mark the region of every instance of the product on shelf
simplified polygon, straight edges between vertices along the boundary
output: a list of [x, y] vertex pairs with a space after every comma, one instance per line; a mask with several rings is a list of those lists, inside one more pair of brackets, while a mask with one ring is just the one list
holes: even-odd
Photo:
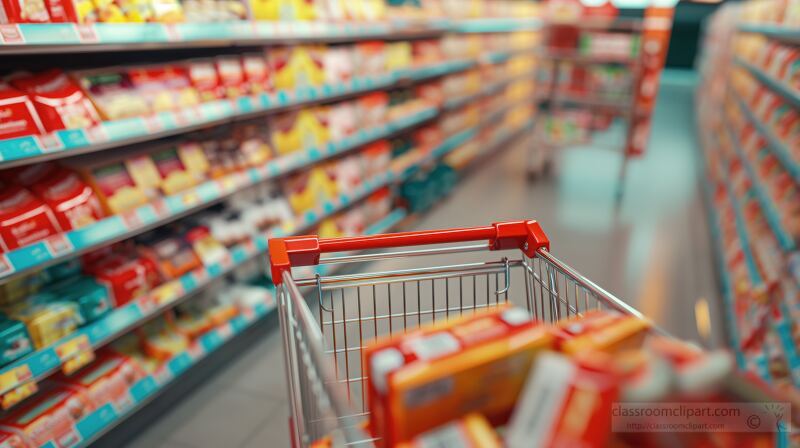
[[137, 334], [143, 351], [146, 355], [160, 361], [166, 361], [187, 350], [190, 344], [190, 340], [185, 335], [178, 332], [164, 319], [156, 319], [137, 330]]
[[324, 167], [318, 166], [305, 171], [291, 175], [285, 180], [285, 188], [288, 200], [296, 214], [300, 216], [306, 212], [313, 210], [321, 204], [331, 200], [336, 197], [337, 190], [337, 186], [335, 182]]
[[36, 135], [44, 133], [44, 127], [35, 108], [28, 95], [4, 82], [0, 82], [0, 139], [7, 139], [31, 135]]
[[61, 230], [65, 231], [89, 225], [104, 217], [104, 213], [99, 201], [91, 188], [83, 182], [76, 173], [62, 169], [56, 171], [52, 175], [33, 186], [33, 192], [49, 206], [59, 223]]
[[50, 16], [47, 9], [45, 0], [2, 0], [2, 9], [0, 12], [0, 22], [5, 23], [45, 23], [50, 21]]
[[177, 278], [202, 265], [202, 263], [185, 237], [174, 232], [167, 228], [161, 228], [137, 238], [140, 253], [157, 267], [161, 277], [167, 280]]
[[255, 95], [267, 92], [271, 92], [274, 90], [272, 69], [267, 60], [264, 54], [255, 53], [251, 54], [244, 54], [242, 57], [242, 68], [247, 86], [247, 92], [252, 95]]
[[212, 101], [224, 97], [224, 93], [219, 74], [212, 59], [198, 59], [187, 62], [188, 69], [188, 74], [192, 84], [199, 94], [201, 101]]
[[356, 43], [354, 47], [355, 56], [358, 76], [375, 77], [384, 74], [387, 70], [386, 49], [383, 41], [369, 41]]
[[273, 146], [279, 155], [285, 155], [297, 151], [321, 146], [330, 139], [325, 109], [318, 107], [312, 107], [293, 112], [287, 112], [274, 116], [270, 122]]
[[52, 301], [66, 303], [74, 307], [78, 318], [78, 324], [81, 325], [96, 321], [110, 312], [113, 306], [107, 287], [97, 282], [93, 278], [76, 275], [67, 279], [48, 285], [46, 291], [52, 295]]
[[346, 84], [350, 82], [356, 72], [360, 76], [364, 75], [357, 71], [356, 59], [356, 55], [352, 46], [348, 45], [340, 45], [338, 46], [328, 46], [323, 54], [323, 65], [325, 73], [325, 84], [331, 85]]
[[26, 189], [12, 185], [5, 185], [0, 182], [0, 252], [6, 252], [38, 241], [60, 232], [61, 230], [55, 215], [49, 206]]
[[275, 72], [274, 76], [276, 89], [283, 90], [292, 90], [323, 85], [325, 81], [325, 73], [322, 54], [326, 51], [324, 46], [314, 45], [303, 45], [291, 47], [279, 47], [270, 50], [269, 57]]
[[128, 73], [133, 87], [137, 95], [143, 97], [148, 104], [148, 113], [154, 113], [181, 109], [197, 105], [200, 101], [200, 97], [197, 91], [192, 85], [186, 69], [178, 65], [166, 65], [129, 69]]
[[[400, 338], [380, 341], [363, 349], [368, 378], [368, 399], [370, 411], [370, 428], [379, 439], [382, 446], [393, 446], [470, 412], [479, 412], [495, 425], [505, 422], [508, 418], [534, 359], [552, 343], [552, 338], [545, 327], [533, 322], [524, 310], [500, 306], [497, 310], [486, 311], [423, 327]], [[427, 389], [441, 391], [433, 396], [421, 392]], [[443, 381], [451, 385], [445, 389], [435, 387]], [[498, 372], [502, 372], [502, 378], [494, 377]]]
[[237, 56], [220, 56], [215, 59], [216, 68], [219, 75], [220, 83], [226, 97], [231, 98], [236, 98], [248, 94], [248, 89], [246, 83], [245, 75], [240, 58]]
[[98, 353], [94, 362], [73, 376], [61, 375], [55, 378], [55, 382], [63, 385], [65, 389], [70, 389], [86, 396], [94, 408], [99, 408], [110, 403], [117, 413], [121, 413], [130, 409], [135, 404], [129, 388], [145, 376], [144, 370], [132, 359], [124, 355], [107, 350], [103, 350]]
[[17, 435], [23, 440], [23, 446], [41, 446], [53, 441], [61, 447], [74, 446], [81, 440], [75, 425], [83, 417], [89, 414], [94, 408], [90, 400], [84, 393], [63, 386], [50, 389], [48, 394], [39, 395], [30, 402], [16, 409], [0, 422], [0, 427], [3, 431]]
[[161, 282], [158, 268], [151, 259], [136, 255], [124, 249], [119, 250], [99, 256], [97, 260], [90, 261], [83, 267], [86, 273], [93, 276], [97, 282], [105, 286], [108, 290], [114, 307], [119, 307], [145, 294]]
[[12, 78], [10, 82], [12, 86], [28, 94], [36, 109], [46, 131], [51, 132], [64, 129], [87, 128], [99, 122], [100, 118], [94, 106], [84, 94], [79, 85], [63, 72], [57, 69], [53, 69], [33, 75], [20, 75]]
[[15, 304], [9, 311], [10, 317], [24, 323], [36, 348], [40, 349], [51, 345], [60, 339], [74, 332], [78, 326], [80, 318], [75, 307], [62, 302], [52, 302], [50, 303], [38, 303], [29, 305], [25, 303]]
[[31, 353], [34, 349], [34, 345], [27, 330], [25, 324], [17, 320], [11, 319], [4, 315], [0, 316], [0, 365], [6, 365]]
[[148, 115], [153, 112], [146, 98], [138, 93], [127, 71], [120, 69], [101, 69], [75, 73], [74, 75], [105, 121]]

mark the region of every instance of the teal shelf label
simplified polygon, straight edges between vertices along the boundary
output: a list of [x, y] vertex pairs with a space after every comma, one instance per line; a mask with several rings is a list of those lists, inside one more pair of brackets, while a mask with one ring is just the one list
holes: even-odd
[[69, 130], [62, 130], [55, 133], [65, 149], [72, 149], [82, 147], [89, 146], [91, 143], [85, 130], [81, 129], [73, 129]]
[[167, 367], [173, 376], [178, 376], [191, 366], [193, 362], [191, 357], [188, 352], [183, 352], [172, 359], [168, 362]]
[[123, 234], [127, 228], [126, 224], [121, 216], [117, 215], [106, 218], [88, 226], [68, 232], [66, 235], [68, 239], [77, 250], [80, 250], [109, 240]]
[[83, 440], [87, 440], [119, 418], [111, 403], [107, 403], [90, 414], [77, 423], [76, 427]]
[[233, 330], [234, 334], [238, 334], [248, 327], [249, 323], [243, 316], [236, 316], [230, 321], [230, 325]]
[[70, 23], [50, 23], [46, 24], [20, 24], [19, 28], [26, 44], [54, 45], [77, 44], [81, 43], [80, 37], [74, 24]]
[[237, 106], [236, 106], [239, 112], [244, 114], [253, 112], [255, 110], [255, 106], [252, 98], [248, 96], [244, 96], [239, 98], [236, 100]]
[[140, 118], [132, 118], [126, 119], [104, 122], [100, 125], [110, 140], [122, 140], [147, 134], [147, 129], [144, 120]]
[[210, 331], [202, 336], [200, 339], [200, 343], [203, 348], [208, 352], [210, 352], [222, 345], [224, 341], [221, 334], [216, 331]]
[[43, 153], [43, 152], [36, 138], [28, 136], [30, 137], [24, 137], [6, 140], [0, 140], [0, 160], [14, 160], [39, 155]]
[[170, 39], [165, 25], [157, 23], [99, 23], [93, 25], [95, 31], [99, 42], [104, 44], [119, 43], [155, 43], [168, 42]]
[[143, 402], [146, 399], [152, 394], [159, 388], [158, 384], [152, 376], [147, 376], [139, 381], [130, 388], [130, 392], [136, 404]]

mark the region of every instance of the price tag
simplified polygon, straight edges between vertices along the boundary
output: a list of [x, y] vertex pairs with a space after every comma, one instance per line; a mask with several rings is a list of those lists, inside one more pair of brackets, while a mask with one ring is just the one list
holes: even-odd
[[54, 258], [67, 253], [71, 252], [74, 248], [72, 244], [68, 239], [65, 234], [59, 234], [51, 237], [44, 241], [46, 247], [48, 251]]
[[70, 375], [95, 359], [95, 355], [87, 335], [83, 334], [55, 347], [57, 355], [61, 361], [62, 365], [62, 370], [66, 375]]
[[7, 410], [27, 398], [34, 394], [38, 391], [38, 385], [34, 382], [28, 382], [16, 388], [2, 396], [2, 409]]
[[221, 178], [216, 181], [221, 191], [225, 192], [229, 192], [237, 189], [237, 182], [235, 177], [231, 175], [232, 176], [226, 176]]
[[90, 24], [74, 24], [76, 32], [81, 43], [99, 43], [99, 38], [97, 32], [94, 26]]
[[0, 25], [0, 37], [3, 43], [11, 45], [16, 44], [24, 44], [25, 40], [23, 35], [20, 30], [19, 26], [15, 24], [11, 24], [7, 25]]
[[44, 153], [53, 152], [64, 149], [64, 143], [59, 139], [57, 134], [46, 134], [39, 137], [40, 147]]
[[197, 205], [200, 201], [200, 197], [196, 191], [189, 191], [183, 195], [182, 200], [183, 204], [187, 206], [187, 207], [191, 207]]
[[5, 254], [0, 254], [0, 276], [8, 275], [15, 271], [15, 269]]
[[182, 41], [181, 35], [177, 26], [172, 24], [163, 25], [165, 28], [167, 37], [170, 42]]
[[217, 328], [217, 332], [221, 337], [224, 340], [230, 339], [233, 335], [233, 329], [229, 322], [221, 326]]
[[151, 115], [143, 118], [144, 120], [146, 130], [147, 129], [148, 133], [152, 134], [160, 132], [163, 130], [163, 124], [159, 117], [155, 115]]
[[135, 210], [121, 215], [122, 220], [126, 228], [130, 230], [136, 229], [140, 228], [143, 224], [141, 219]]

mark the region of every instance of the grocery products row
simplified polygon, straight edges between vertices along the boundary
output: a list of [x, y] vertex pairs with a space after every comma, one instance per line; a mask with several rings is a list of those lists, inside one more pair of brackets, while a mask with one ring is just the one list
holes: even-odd
[[799, 233], [798, 220], [798, 178], [797, 129], [800, 124], [793, 66], [797, 61], [797, 48], [759, 35], [738, 30], [739, 20], [748, 20], [754, 1], [739, 6], [722, 8], [714, 17], [705, 36], [701, 73], [703, 78], [697, 101], [698, 127], [707, 165], [706, 173], [711, 199], [713, 233], [718, 237], [719, 263], [731, 342], [741, 366], [792, 394], [800, 385], [800, 360], [796, 347], [800, 338], [798, 298], [800, 294], [800, 253], [796, 250]]
[[[218, 348], [232, 337], [269, 314], [274, 306], [274, 291], [263, 262], [252, 260], [252, 254], [266, 252], [266, 234], [257, 232], [258, 240], [242, 243], [239, 236], [258, 223], [272, 222], [270, 236], [281, 236], [304, 230], [324, 237], [385, 232], [406, 216], [405, 209], [391, 209], [397, 201], [421, 212], [440, 200], [453, 186], [459, 175], [453, 166], [438, 161], [476, 142], [482, 147], [479, 153], [499, 149], [513, 136], [532, 129], [531, 105], [509, 107], [486, 125], [466, 129], [429, 148], [396, 142], [392, 145], [400, 155], [391, 160], [391, 169], [402, 182], [397, 199], [375, 177], [358, 187], [363, 193], [352, 192], [353, 200], [319, 216], [323, 220], [305, 221], [285, 217], [293, 215], [291, 201], [276, 194], [275, 185], [239, 195], [204, 215], [194, 215], [167, 228], [102, 251], [111, 257], [133, 253], [142, 260], [155, 255], [154, 270], [158, 275], [175, 274], [186, 268], [185, 264], [209, 264], [185, 274], [170, 291], [163, 292], [167, 283], [98, 319], [78, 333], [85, 338], [84, 347], [62, 362], [59, 354], [64, 344], [79, 338], [72, 338], [28, 356], [0, 375], [5, 391], [15, 378], [14, 392], [3, 396], [19, 400], [38, 390], [37, 394], [20, 404], [0, 419], [0, 430], [5, 438], [23, 446], [84, 446], [136, 410], [192, 365]], [[143, 326], [144, 317], [133, 320], [133, 304], [142, 316], [164, 315]], [[204, 286], [200, 295], [187, 299], [194, 285]], [[241, 247], [251, 248], [247, 258], [236, 256]], [[130, 333], [112, 342], [111, 334]], [[63, 371], [44, 381], [40, 380], [59, 369]], [[152, 237], [163, 242], [155, 245], [148, 243]], [[50, 287], [43, 287], [35, 296], [45, 294]], [[210, 278], [221, 278], [223, 282], [210, 283]], [[128, 328], [113, 327], [127, 321]], [[105, 330], [104, 340], [94, 337]], [[146, 241], [148, 245], [136, 247], [136, 242]], [[422, 181], [428, 181], [426, 188], [418, 188]], [[367, 199], [356, 204], [358, 195]], [[407, 187], [406, 183], [416, 183], [417, 187]]]
[[[657, 427], [659, 422], [669, 424], [667, 416], [646, 413], [659, 403], [679, 402], [683, 405], [735, 402], [755, 413], [758, 406], [742, 404], [748, 393], [735, 385], [735, 365], [727, 351], [704, 352], [691, 344], [650, 333], [650, 323], [642, 318], [607, 310], [587, 310], [550, 323], [532, 318], [530, 312], [501, 301], [470, 312], [437, 320], [431, 316], [416, 329], [407, 329], [400, 334], [363, 336], [359, 360], [350, 360], [349, 369], [360, 373], [364, 379], [343, 381], [340, 367], [334, 382], [331, 372], [326, 384], [341, 385], [340, 397], [347, 397], [356, 415], [366, 415], [364, 424], [318, 440], [313, 446], [326, 447], [342, 444], [369, 440], [377, 446], [423, 446], [427, 443], [445, 443], [455, 436], [460, 444], [491, 447], [560, 446], [661, 446], [669, 441], [685, 446], [773, 446], [785, 435], [773, 433], [689, 432], [664, 433], [632, 430], [637, 427]], [[713, 420], [707, 414], [691, 422], [697, 429]], [[311, 422], [303, 422], [305, 428], [322, 427]], [[339, 353], [341, 365], [350, 353]], [[520, 302], [521, 298], [509, 297], [509, 302]]]
[[327, 102], [346, 96], [393, 87], [407, 80], [418, 81], [463, 70], [481, 62], [515, 65], [515, 56], [532, 50], [537, 41], [536, 34], [528, 32], [460, 36], [400, 42], [369, 41], [350, 45], [301, 45], [271, 49], [255, 53], [178, 61], [168, 64], [132, 67], [111, 67], [65, 73], [56, 69], [34, 74], [12, 74], [0, 87], [0, 91], [7, 105], [6, 112], [0, 120], [0, 162], [16, 165], [99, 150], [183, 133], [200, 127], [248, 118], [257, 113], [266, 113], [300, 105]]
[[182, 0], [3, 0], [2, 5], [2, 23], [42, 23], [67, 22], [83, 24], [100, 22], [105, 23], [131, 23], [154, 22], [168, 23], [195, 22], [201, 23], [245, 20], [262, 21], [320, 21], [324, 22], [363, 21], [383, 21], [387, 19], [412, 19], [508, 17], [524, 17], [536, 15], [537, 6], [529, 2], [508, 0], [429, 1], [387, 0], [232, 0], [197, 1]]
[[[80, 294], [76, 301], [97, 299], [105, 295], [104, 309], [118, 308], [126, 318], [101, 319], [94, 324], [89, 318], [63, 327], [69, 333], [81, 323], [87, 324], [83, 332], [92, 344], [105, 343], [108, 338], [128, 329], [149, 314], [148, 309], [170, 305], [206, 285], [210, 277], [218, 277], [245, 260], [266, 250], [266, 235], [277, 229], [284, 233], [307, 227], [320, 219], [359, 200], [378, 188], [411, 177], [431, 161], [442, 157], [478, 134], [481, 123], [492, 130], [483, 141], [492, 144], [505, 135], [498, 132], [509, 127], [519, 128], [531, 119], [531, 105], [523, 102], [530, 89], [518, 89], [518, 85], [532, 85], [532, 78], [509, 83], [505, 94], [487, 96], [482, 102], [454, 111], [406, 136], [400, 135], [390, 141], [380, 140], [352, 154], [338, 157], [326, 163], [306, 167], [271, 186], [263, 183], [266, 178], [226, 200], [228, 208], [218, 206], [120, 244], [109, 246], [116, 238], [108, 238], [95, 246], [101, 248], [82, 257], [82, 267], [72, 260], [32, 275], [16, 277], [2, 286], [4, 300], [22, 309], [38, 303], [47, 303], [48, 297], [63, 297], [55, 285], [62, 276], [50, 274], [63, 270], [65, 265], [74, 266], [68, 275], [74, 281], [81, 271], [97, 297], [86, 299]], [[82, 216], [114, 211], [108, 207], [125, 206], [133, 197], [145, 202], [162, 193], [165, 185], [160, 181], [146, 187], [136, 179], [145, 171], [157, 174], [168, 171], [176, 188], [194, 188], [190, 178], [211, 175], [210, 169], [249, 169], [247, 158], [239, 154], [241, 142], [229, 146], [231, 162], [216, 161], [210, 164], [204, 148], [214, 145], [205, 142], [188, 145], [193, 149], [168, 148], [170, 162], [158, 169], [159, 151], [127, 154], [150, 169], [129, 169], [130, 159], [113, 159], [110, 178], [120, 180], [123, 176], [128, 182], [111, 182], [112, 188], [93, 190], [73, 171], [47, 163], [13, 170], [5, 175], [16, 183], [13, 191], [25, 192], [25, 196], [35, 200], [37, 195], [24, 187], [30, 184], [33, 191], [40, 191], [39, 182], [62, 177], [83, 186]], [[51, 343], [65, 335], [61, 333], [33, 345], [41, 350], [5, 369], [3, 374], [22, 371], [36, 379], [61, 366], [62, 358], [53, 354], [56, 347]], [[414, 190], [406, 200], [415, 211], [424, 209], [452, 185], [452, 177], [424, 174], [423, 179], [436, 182], [434, 186]], [[180, 256], [180, 262], [159, 260], [158, 247], [175, 257], [197, 244], [210, 251], [204, 255]], [[253, 138], [252, 147], [263, 150], [268, 146], [257, 138], [258, 132], [245, 126], [234, 131]], [[99, 265], [113, 272], [98, 275], [87, 263], [97, 255], [113, 257], [114, 263], [104, 258]], [[38, 208], [46, 217], [54, 214], [46, 202], [40, 200]], [[6, 392], [20, 385], [12, 381], [1, 389]], [[128, 286], [116, 292], [116, 281]], [[135, 272], [140, 282], [128, 281]], [[194, 174], [190, 168], [207, 167]], [[199, 237], [197, 241], [187, 239], [189, 234]], [[74, 215], [64, 214], [63, 218], [68, 220]], [[362, 227], [350, 225], [353, 232]], [[97, 185], [89, 176], [88, 184]], [[261, 189], [261, 196], [251, 197]]]

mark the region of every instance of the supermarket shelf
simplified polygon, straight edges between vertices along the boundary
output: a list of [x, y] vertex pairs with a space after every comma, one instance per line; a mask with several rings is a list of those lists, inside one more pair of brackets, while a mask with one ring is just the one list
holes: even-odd
[[563, 62], [570, 62], [578, 64], [615, 64], [634, 65], [638, 64], [638, 60], [634, 56], [608, 55], [584, 55], [574, 51], [546, 50], [536, 53], [539, 58]]
[[800, 44], [800, 30], [795, 26], [788, 26], [768, 24], [749, 24], [743, 23], [738, 26], [739, 31], [750, 33], [761, 34], [766, 37], [788, 43]]
[[354, 78], [349, 85], [340, 84], [300, 89], [293, 92], [281, 92], [244, 97], [233, 100], [222, 100], [204, 103], [195, 108], [163, 113], [148, 117], [140, 117], [104, 122], [94, 128], [65, 130], [42, 136], [32, 136], [0, 140], [0, 169], [109, 149], [186, 133], [198, 129], [251, 118], [261, 114], [278, 112], [289, 108], [326, 102], [393, 86], [399, 86], [409, 81], [416, 82], [465, 70], [477, 64], [473, 59], [442, 62], [431, 66], [399, 71], [385, 76], [370, 78]]
[[557, 92], [554, 99], [546, 93], [539, 97], [539, 101], [550, 101], [562, 105], [584, 107], [596, 109], [606, 109], [618, 114], [623, 115], [629, 114], [632, 108], [632, 103], [630, 98], [616, 99], [608, 99], [597, 96], [589, 95], [581, 95], [563, 92]]
[[447, 32], [466, 33], [498, 33], [541, 29], [541, 21], [537, 19], [498, 18], [459, 21], [437, 20], [423, 23], [398, 21], [369, 23], [353, 22], [336, 23], [292, 21], [269, 22], [245, 21], [165, 24], [157, 23], [103, 23], [78, 25], [73, 23], [23, 24], [0, 25], [0, 54], [68, 53], [72, 52], [109, 51], [162, 50], [180, 48], [209, 48], [237, 46], [241, 47], [306, 42], [320, 42], [337, 43], [371, 39], [404, 40], [437, 36]]
[[[222, 262], [199, 268], [157, 288], [149, 294], [113, 311], [97, 321], [84, 327], [51, 346], [37, 351], [0, 369], [0, 396], [30, 381], [39, 381], [56, 371], [64, 364], [57, 354], [57, 348], [85, 335], [95, 350], [164, 311], [182, 302], [214, 280], [222, 277], [243, 263], [267, 251], [269, 238], [287, 236], [311, 227], [326, 218], [360, 201], [379, 189], [406, 178], [419, 167], [413, 166], [403, 170], [391, 171], [367, 180], [354, 192], [340, 195], [336, 200], [330, 201], [273, 231], [268, 235], [262, 235], [232, 249], [229, 257]], [[431, 152], [429, 157], [414, 164], [426, 163], [436, 157], [442, 157], [476, 134], [474, 130], [460, 133], [450, 137]], [[393, 215], [392, 219], [402, 220], [399, 216]]]
[[[276, 303], [268, 303], [232, 320], [228, 323], [200, 337], [190, 349], [176, 356], [165, 364], [163, 370], [154, 375], [149, 375], [130, 387], [131, 405], [120, 413], [110, 404], [104, 405], [85, 417], [77, 424], [75, 429], [80, 439], [76, 446], [88, 446], [98, 438], [115, 427], [144, 406], [178, 377], [231, 339], [267, 317], [275, 311]], [[388, 232], [408, 215], [404, 209], [397, 209], [365, 230], [366, 235]], [[319, 271], [323, 275], [336, 268], [331, 265], [321, 265]], [[43, 446], [46, 448], [57, 448], [55, 443], [51, 442]]]
[[800, 93], [785, 83], [774, 78], [757, 67], [737, 57], [735, 59], [735, 63], [746, 70], [763, 84], [774, 92], [780, 95], [794, 106], [800, 108]]
[[796, 182], [800, 182], [800, 163], [794, 160], [788, 148], [773, 134], [771, 130], [758, 119], [746, 105], [737, 92], [733, 94], [735, 100], [747, 118], [767, 141], [769, 150], [774, 154]]
[[37, 351], [0, 369], [0, 396], [25, 383], [32, 381], [39, 381], [61, 368], [63, 364], [57, 353], [57, 348], [77, 338], [87, 337], [93, 349], [97, 349], [155, 316], [187, 299], [213, 281], [223, 277], [237, 267], [256, 256], [266, 253], [269, 238], [286, 236], [315, 225], [324, 219], [360, 201], [375, 191], [394, 182], [398, 178], [394, 173], [390, 172], [364, 181], [362, 186], [350, 193], [341, 195], [335, 200], [324, 203], [314, 211], [310, 211], [274, 230], [269, 234], [256, 237], [244, 244], [234, 247], [230, 252], [230, 257], [221, 262], [201, 267], [158, 287], [147, 295], [111, 312], [104, 317], [84, 327], [51, 346]]
[[243, 189], [264, 181], [316, 163], [320, 160], [341, 154], [368, 143], [416, 126], [437, 116], [438, 110], [429, 108], [379, 127], [360, 131], [355, 135], [321, 148], [313, 148], [276, 159], [258, 168], [252, 168], [243, 173], [235, 173], [224, 178], [206, 182], [186, 191], [143, 206], [126, 214], [111, 216], [88, 226], [60, 234], [39, 242], [0, 255], [0, 285], [11, 279], [107, 244], [137, 235], [201, 209], [206, 208]]
[[781, 247], [784, 251], [789, 252], [796, 250], [796, 243], [792, 235], [787, 231], [783, 227], [778, 210], [767, 190], [761, 182], [760, 178], [749, 160], [740, 146], [738, 140], [729, 123], [725, 123], [725, 127], [730, 137], [734, 149], [742, 163], [749, 177], [762, 211], [768, 223]]
[[446, 110], [457, 109], [479, 98], [497, 93], [497, 92], [513, 82], [529, 79], [535, 79], [536, 72], [511, 77], [492, 83], [485, 87], [478, 92], [469, 94], [454, 98], [449, 99], [444, 102], [443, 107]]

